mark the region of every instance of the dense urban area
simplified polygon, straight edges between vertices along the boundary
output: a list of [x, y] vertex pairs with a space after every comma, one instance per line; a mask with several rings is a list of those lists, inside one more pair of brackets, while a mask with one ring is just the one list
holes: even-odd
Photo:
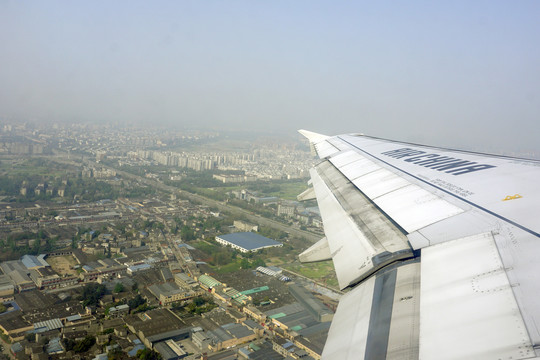
[[316, 203], [307, 196], [297, 196], [308, 193], [309, 169], [315, 162], [307, 144], [296, 138], [284, 139], [256, 135], [249, 137], [226, 133], [79, 124], [36, 125], [29, 123], [1, 123], [0, 129], [0, 323], [2, 352], [0, 359], [319, 359], [340, 294], [331, 262], [300, 264], [297, 255], [323, 236], [322, 224]]

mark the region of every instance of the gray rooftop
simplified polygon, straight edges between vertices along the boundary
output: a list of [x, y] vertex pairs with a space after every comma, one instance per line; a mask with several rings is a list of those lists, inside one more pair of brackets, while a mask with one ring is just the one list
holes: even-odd
[[154, 346], [154, 350], [156, 350], [162, 356], [163, 360], [169, 360], [178, 359], [178, 355], [171, 349], [165, 341], [161, 341], [163, 342], [156, 343]]
[[22, 262], [27, 269], [29, 269], [43, 267], [49, 266], [49, 264], [44, 260], [45, 255], [41, 255], [37, 256], [37, 257], [33, 255], [24, 255], [21, 259]]
[[252, 329], [263, 329], [263, 327], [258, 323], [253, 320], [249, 319], [246, 319], [244, 322], [245, 325]]
[[217, 329], [210, 331], [207, 332], [208, 337], [214, 340], [215, 343], [223, 342], [234, 338], [232, 336], [222, 328], [217, 328]]
[[147, 340], [152, 343], [154, 343], [171, 339], [175, 340], [182, 339], [189, 337], [190, 332], [191, 328], [190, 327], [186, 327], [184, 328], [176, 329], [160, 333], [150, 336], [147, 337]]
[[241, 338], [253, 335], [253, 331], [249, 330], [247, 327], [242, 325], [243, 324], [235, 323], [232, 323], [224, 325], [221, 327], [226, 330], [229, 333], [236, 338]]
[[168, 296], [184, 292], [184, 290], [181, 290], [176, 284], [172, 283], [166, 283], [162, 284], [155, 284], [151, 286], [147, 287], [153, 295], [154, 294], [158, 299], [160, 295], [167, 296]]
[[11, 261], [7, 261], [0, 263], [0, 266], [5, 274], [7, 274], [15, 270], [25, 271], [26, 273], [27, 269], [20, 260], [13, 260]]

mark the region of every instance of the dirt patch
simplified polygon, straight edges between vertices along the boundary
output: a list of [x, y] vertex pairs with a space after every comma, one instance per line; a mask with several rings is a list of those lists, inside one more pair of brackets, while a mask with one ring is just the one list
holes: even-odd
[[60, 275], [77, 275], [77, 270], [72, 268], [78, 264], [74, 257], [71, 255], [64, 255], [62, 256], [57, 256], [47, 257], [46, 260], [51, 266], [54, 271]]

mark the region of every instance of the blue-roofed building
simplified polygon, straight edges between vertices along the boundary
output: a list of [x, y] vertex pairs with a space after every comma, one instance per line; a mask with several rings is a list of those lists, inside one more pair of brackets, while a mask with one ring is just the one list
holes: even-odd
[[24, 353], [24, 349], [20, 343], [21, 342], [16, 342], [18, 343], [13, 343], [10, 348], [11, 351], [13, 355], [17, 356], [18, 353]]
[[55, 337], [55, 338], [50, 339], [46, 347], [46, 353], [50, 355], [55, 354], [63, 353], [64, 349], [62, 345], [59, 337]]
[[130, 275], [137, 272], [142, 271], [148, 270], [152, 268], [152, 266], [146, 263], [141, 263], [143, 264], [133, 265], [128, 267], [127, 269], [127, 273]]
[[74, 322], [82, 319], [81, 315], [77, 314], [75, 315], [73, 315], [66, 317], [66, 322]]
[[64, 328], [64, 326], [61, 320], [57, 318], [53, 319], [52, 319], [39, 322], [33, 324], [34, 328], [34, 333], [46, 332], [47, 331]]
[[138, 344], [134, 346], [133, 349], [128, 352], [128, 355], [131, 357], [135, 357], [138, 351], [140, 350], [144, 350], [145, 348], [145, 346], [141, 344]]
[[181, 244], [176, 245], [179, 247], [177, 248], [185, 248], [189, 250], [195, 250], [195, 248], [187, 244], [183, 243]]
[[88, 272], [95, 270], [91, 267], [87, 265], [84, 265], [82, 266], [83, 270], [84, 270]]
[[24, 255], [21, 259], [21, 261], [26, 268], [30, 270], [31, 269], [37, 269], [50, 266], [45, 260], [46, 254], [42, 254], [38, 256], [30, 255]]
[[255, 233], [249, 232], [241, 232], [239, 233], [235, 233], [223, 235], [216, 236], [216, 241], [223, 245], [230, 246], [233, 248], [245, 253], [248, 252], [253, 252], [257, 251], [261, 249], [273, 247], [279, 247], [283, 246], [283, 244], [274, 240], [265, 237]]

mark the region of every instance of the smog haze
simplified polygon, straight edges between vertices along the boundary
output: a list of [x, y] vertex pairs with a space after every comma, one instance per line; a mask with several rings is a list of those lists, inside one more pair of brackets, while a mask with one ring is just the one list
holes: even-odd
[[233, 130], [250, 130], [290, 136], [300, 127], [327, 134], [358, 132], [391, 139], [498, 152], [540, 152], [537, 136], [540, 132], [540, 55], [539, 3], [534, 1], [512, 2], [499, 1], [407, 2], [388, 3], [299, 1], [287, 2], [114, 1], [71, 2], [67, 1], [4, 1], [0, 2], [0, 121], [71, 122]]

